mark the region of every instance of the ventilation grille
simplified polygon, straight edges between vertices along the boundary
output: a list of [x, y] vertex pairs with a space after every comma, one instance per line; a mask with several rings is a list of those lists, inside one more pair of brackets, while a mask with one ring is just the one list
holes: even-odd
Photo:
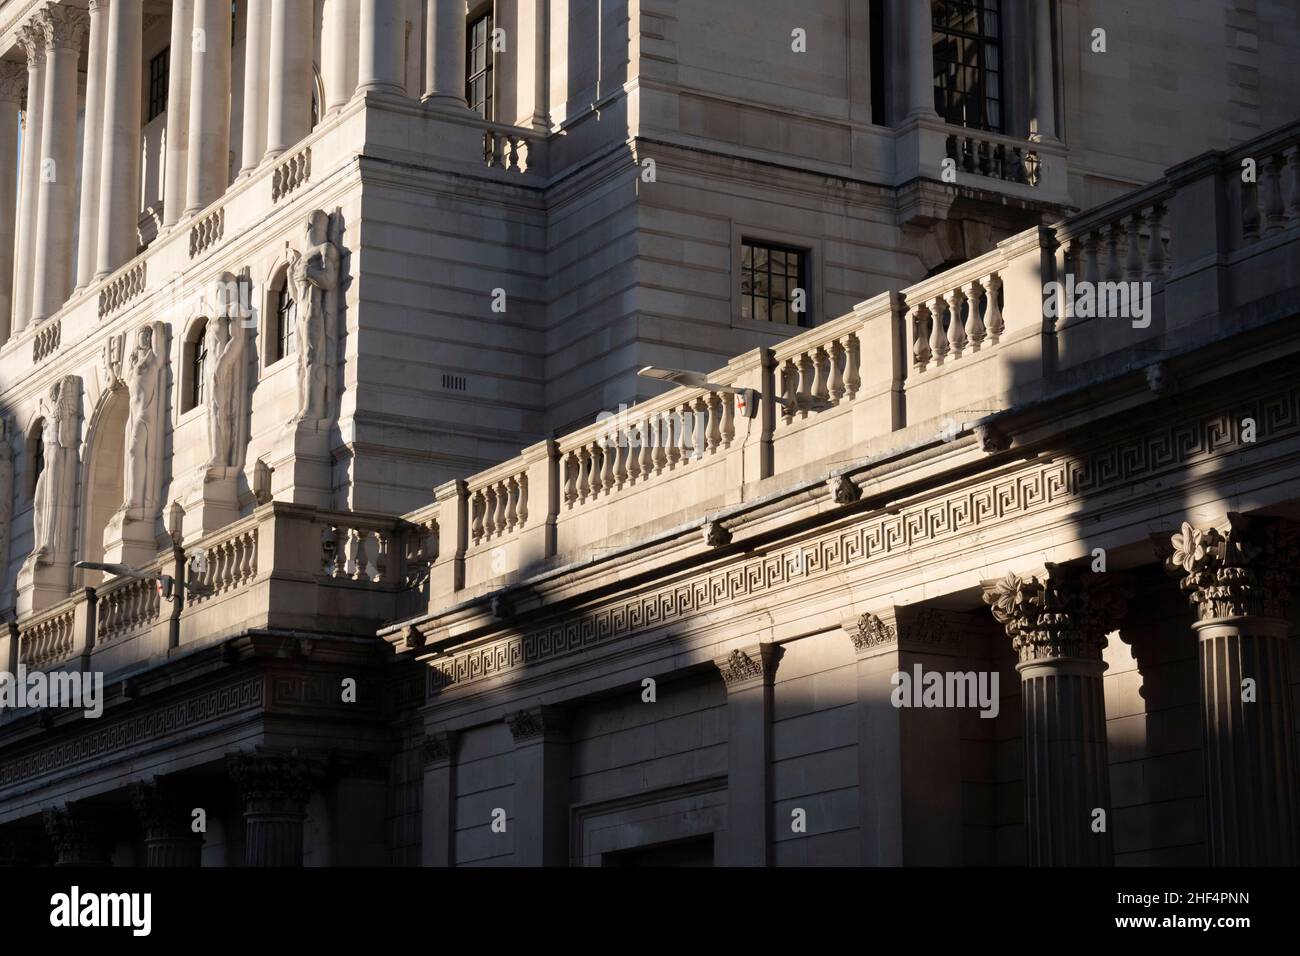
[[467, 391], [467, 381], [466, 376], [446, 374], [442, 374], [442, 386], [444, 390], [463, 391]]

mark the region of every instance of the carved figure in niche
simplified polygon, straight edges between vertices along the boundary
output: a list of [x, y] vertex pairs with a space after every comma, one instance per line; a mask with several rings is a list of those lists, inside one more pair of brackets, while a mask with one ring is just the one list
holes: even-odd
[[42, 429], [43, 467], [36, 483], [34, 498], [34, 546], [28, 564], [49, 563], [58, 549], [58, 515], [63, 496], [68, 492], [68, 476], [75, 471], [79, 437], [79, 379], [69, 376], [52, 385], [47, 402], [42, 403], [43, 425]]
[[298, 379], [299, 409], [292, 421], [317, 421], [329, 418], [331, 412], [328, 393], [330, 341], [335, 334], [336, 293], [340, 270], [339, 247], [328, 238], [329, 214], [315, 209], [310, 215], [305, 227], [303, 250], [290, 250], [287, 277], [289, 294], [295, 304], [296, 337], [298, 353]]
[[210, 455], [209, 468], [239, 467], [238, 419], [242, 409], [243, 372], [246, 338], [237, 308], [225, 307], [207, 321], [205, 336], [209, 380], [206, 384], [208, 412]]
[[144, 519], [152, 512], [156, 493], [151, 486], [161, 448], [162, 437], [156, 414], [161, 397], [161, 375], [163, 362], [155, 346], [153, 327], [146, 325], [138, 330], [135, 346], [128, 359], [125, 379], [129, 390], [129, 411], [124, 482], [125, 496], [123, 508], [131, 518]]

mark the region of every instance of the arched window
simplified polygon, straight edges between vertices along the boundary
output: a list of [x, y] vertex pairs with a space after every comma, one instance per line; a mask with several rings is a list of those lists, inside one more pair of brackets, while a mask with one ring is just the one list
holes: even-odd
[[207, 359], [206, 342], [206, 321], [201, 321], [194, 325], [185, 343], [183, 395], [183, 412], [203, 405], [205, 397], [206, 363]]
[[43, 418], [36, 421], [28, 434], [26, 442], [28, 460], [30, 464], [27, 475], [26, 490], [28, 499], [33, 499], [35, 495], [36, 484], [45, 467], [43, 434], [45, 422]]
[[296, 305], [289, 292], [288, 281], [282, 281], [276, 294], [275, 317], [275, 333], [273, 345], [273, 361], [278, 361], [293, 353], [296, 347]]

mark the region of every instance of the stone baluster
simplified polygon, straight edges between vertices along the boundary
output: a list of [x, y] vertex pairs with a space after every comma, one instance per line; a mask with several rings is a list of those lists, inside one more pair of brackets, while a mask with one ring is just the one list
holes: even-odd
[[942, 366], [949, 352], [949, 344], [945, 327], [946, 303], [942, 296], [937, 296], [931, 302], [929, 309], [931, 320], [931, 328], [930, 351], [936, 368]]
[[960, 288], [955, 288], [948, 293], [947, 297], [950, 320], [949, 331], [949, 345], [954, 359], [960, 358], [967, 344], [967, 336], [965, 328], [965, 321], [963, 317], [965, 298]]

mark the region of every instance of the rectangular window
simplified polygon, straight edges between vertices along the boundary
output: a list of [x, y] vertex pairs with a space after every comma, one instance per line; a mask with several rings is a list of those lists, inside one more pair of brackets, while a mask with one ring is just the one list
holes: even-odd
[[491, 48], [493, 27], [492, 16], [490, 12], [470, 22], [467, 32], [467, 58], [466, 100], [470, 108], [486, 119], [492, 119], [493, 52]]
[[1000, 0], [934, 0], [932, 7], [932, 32], [936, 111], [947, 123], [995, 132], [1002, 131], [1000, 80]]
[[[806, 251], [797, 249], [759, 243], [746, 239], [742, 243], [741, 317], [746, 320], [771, 322], [789, 325], [804, 325], [808, 299], [805, 277]], [[796, 299], [796, 289], [801, 291]]]
[[149, 66], [149, 92], [148, 109], [146, 122], [151, 121], [165, 111], [167, 107], [169, 72], [169, 47], [163, 49], [160, 53], [151, 59]]

